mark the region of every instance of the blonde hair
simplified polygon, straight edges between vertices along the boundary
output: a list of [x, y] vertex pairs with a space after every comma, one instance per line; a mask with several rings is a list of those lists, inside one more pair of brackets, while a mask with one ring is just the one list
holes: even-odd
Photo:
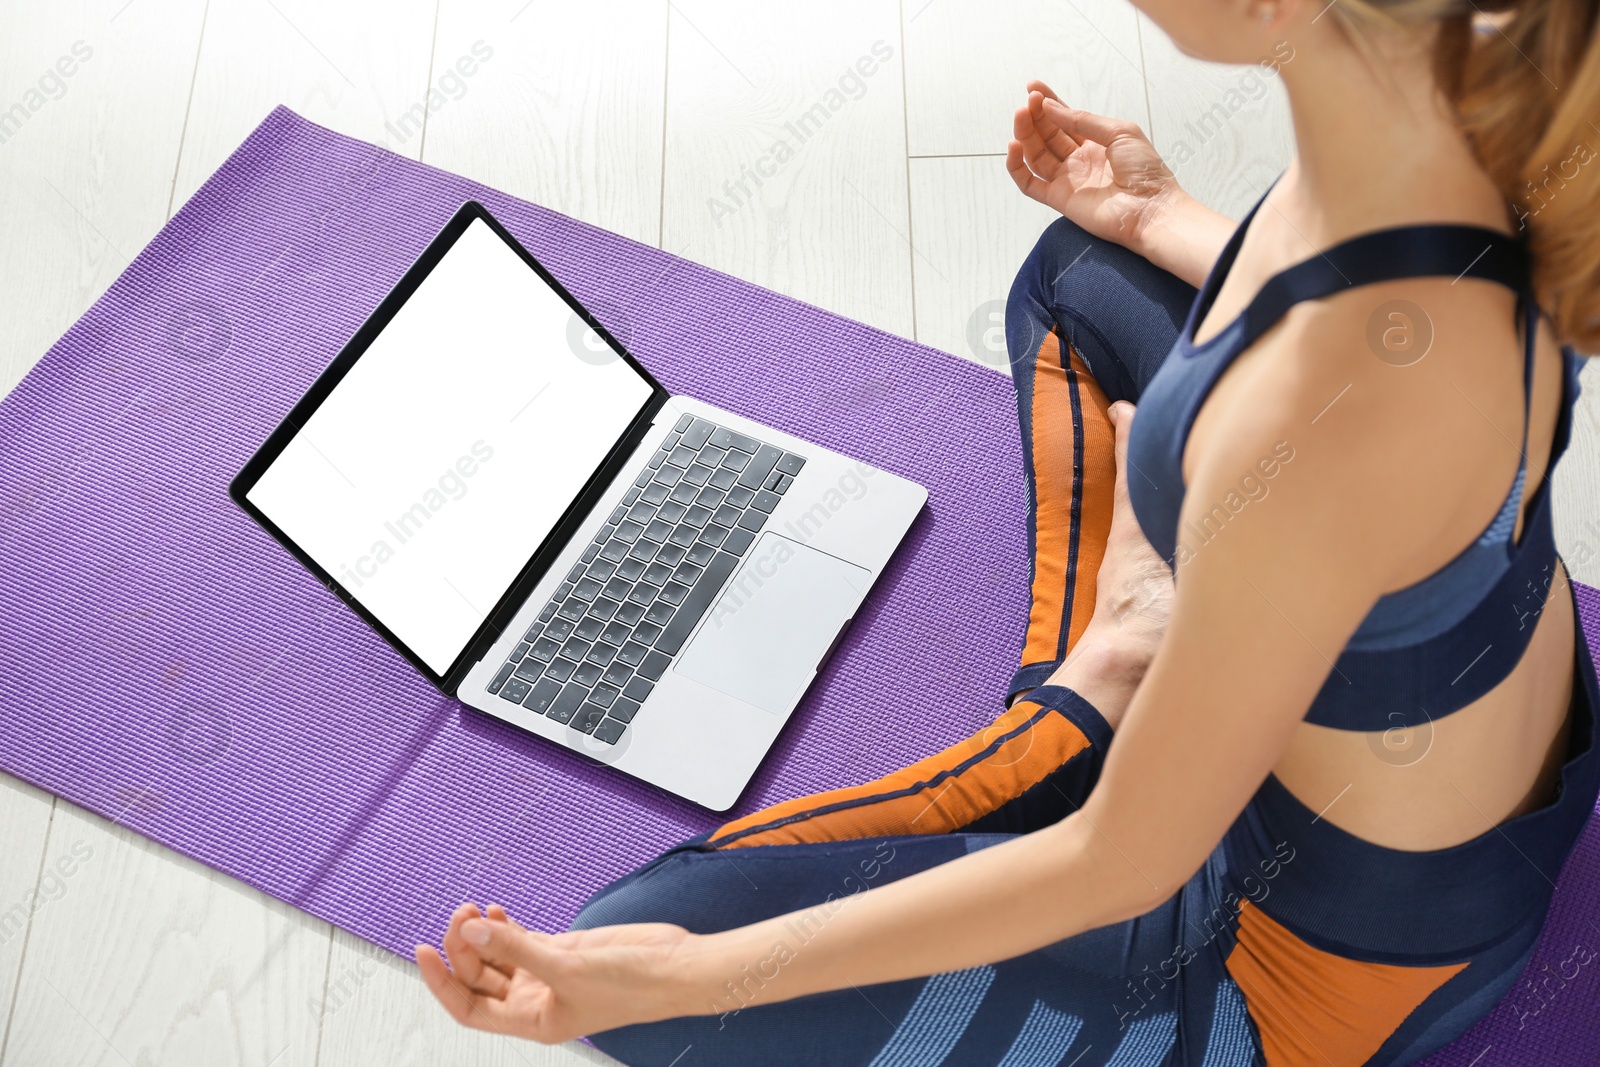
[[[1439, 22], [1435, 70], [1481, 163], [1525, 225], [1533, 261], [1535, 292], [1561, 340], [1591, 354], [1600, 350], [1600, 125], [1600, 0], [1341, 0], [1339, 8], [1346, 18], [1367, 19], [1391, 25]], [[1493, 16], [1494, 25], [1475, 32], [1473, 18], [1481, 13]]]

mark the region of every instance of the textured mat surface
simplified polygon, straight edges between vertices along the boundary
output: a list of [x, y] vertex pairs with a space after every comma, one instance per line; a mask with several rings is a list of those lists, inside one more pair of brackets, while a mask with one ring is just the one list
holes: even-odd
[[[497, 900], [542, 929], [562, 928], [591, 891], [677, 841], [715, 825], [715, 817], [444, 699], [228, 502], [226, 484], [464, 198], [478, 198], [612, 327], [669, 388], [720, 405], [923, 482], [931, 502], [830, 666], [808, 696], [736, 810], [874, 776], [927, 754], [990, 721], [1020, 645], [1026, 577], [1020, 460], [1009, 381], [991, 371], [871, 329], [323, 129], [276, 109], [0, 406], [0, 767], [398, 953], [436, 934], [460, 899]], [[1519, 990], [1471, 1035], [1437, 1057], [1438, 1064], [1504, 1063], [1583, 1062], [1600, 1044], [1597, 891], [1600, 887], [1600, 833], [1592, 828], [1564, 874], [1555, 914]], [[1583, 590], [1589, 636], [1600, 648], [1600, 596]], [[906, 682], [938, 698], [908, 704]]]

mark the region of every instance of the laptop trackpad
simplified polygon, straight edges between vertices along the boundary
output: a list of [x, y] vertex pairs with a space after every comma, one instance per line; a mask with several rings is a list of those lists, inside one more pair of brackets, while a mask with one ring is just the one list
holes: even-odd
[[785, 713], [811, 677], [841, 628], [852, 616], [869, 583], [870, 571], [770, 532], [760, 538], [675, 666], [677, 672], [714, 689], [774, 713]]

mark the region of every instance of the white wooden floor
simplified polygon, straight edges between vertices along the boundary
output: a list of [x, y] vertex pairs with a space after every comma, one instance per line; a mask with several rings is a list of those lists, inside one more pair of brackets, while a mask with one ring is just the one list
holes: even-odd
[[[1182, 58], [1122, 0], [812, 0], [787, 5], [685, 0], [0, 0], [0, 113], [20, 102], [27, 120], [0, 132], [0, 388], [7, 392], [274, 105], [283, 102], [311, 119], [873, 325], [1000, 368], [1004, 354], [991, 344], [1012, 273], [1050, 214], [1015, 193], [1002, 166], [1011, 114], [1029, 77], [1044, 77], [1074, 104], [1139, 120], [1170, 156], [1185, 141], [1194, 155], [1179, 175], [1209, 203], [1237, 215], [1288, 157], [1290, 139], [1280, 93], [1247, 70], [1206, 68]], [[3, 775], [0, 782], [0, 1065], [564, 1064], [608, 1061], [581, 1046], [551, 1049], [458, 1031], [428, 1001], [412, 966], [176, 854]], [[1562, 539], [1570, 554], [1600, 539], [1594, 493], [1565, 492]], [[1563, 477], [1571, 486], [1600, 486], [1592, 404]], [[844, 104], [803, 144], [787, 129], [835, 88]], [[418, 127], [404, 117], [433, 87], [446, 101]], [[1600, 561], [1576, 568], [1591, 584], [1600, 580]], [[785, 138], [793, 158], [762, 160]], [[1203, 113], [1228, 115], [1196, 134]], [[845, 77], [866, 56], [872, 75]]]

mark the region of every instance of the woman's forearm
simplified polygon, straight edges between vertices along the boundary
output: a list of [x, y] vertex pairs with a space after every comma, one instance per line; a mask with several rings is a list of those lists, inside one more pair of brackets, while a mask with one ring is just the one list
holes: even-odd
[[1142, 914], [1158, 901], [1158, 891], [1080, 816], [1074, 815], [1051, 827], [971, 854], [897, 881], [749, 926], [692, 939], [674, 961], [673, 1001], [664, 1014], [721, 1014], [799, 996], [957, 970], [1012, 958], [1081, 932]]
[[1237, 225], [1235, 221], [1207, 207], [1179, 188], [1163, 202], [1139, 229], [1130, 248], [1155, 264], [1198, 288], [1203, 283]]

